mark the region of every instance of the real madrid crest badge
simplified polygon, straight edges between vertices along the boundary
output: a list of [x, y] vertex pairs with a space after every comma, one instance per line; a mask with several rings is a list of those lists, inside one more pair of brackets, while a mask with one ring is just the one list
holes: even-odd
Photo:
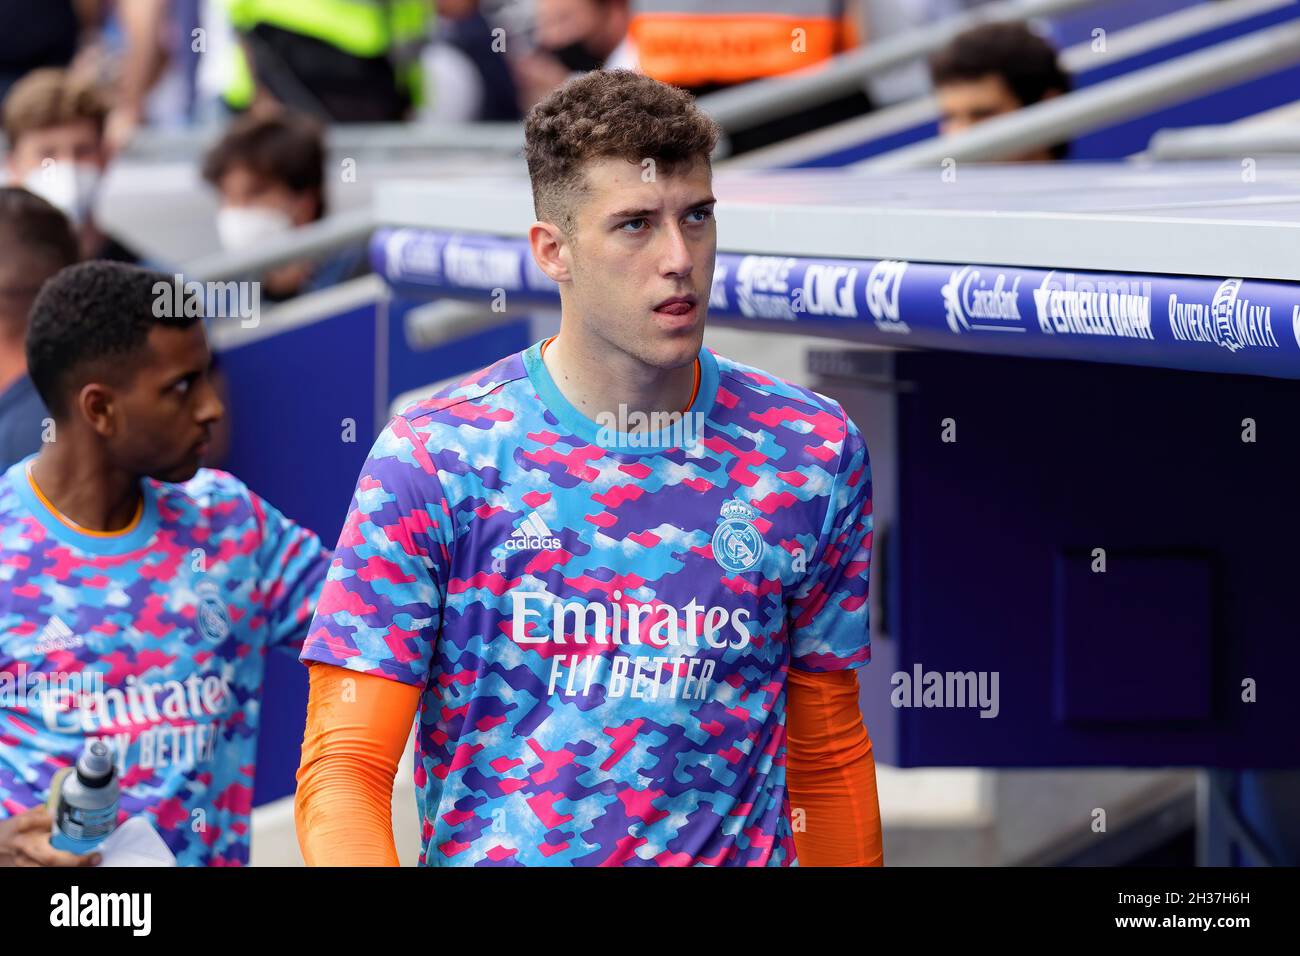
[[229, 635], [231, 627], [228, 610], [220, 595], [220, 589], [214, 582], [204, 581], [195, 586], [195, 590], [198, 600], [196, 608], [196, 624], [203, 636], [215, 643], [222, 641]]
[[764, 553], [765, 543], [753, 522], [757, 514], [747, 505], [735, 498], [723, 504], [718, 526], [712, 538], [712, 547], [715, 559], [720, 566], [731, 573], [739, 573], [750, 570], [758, 565]]

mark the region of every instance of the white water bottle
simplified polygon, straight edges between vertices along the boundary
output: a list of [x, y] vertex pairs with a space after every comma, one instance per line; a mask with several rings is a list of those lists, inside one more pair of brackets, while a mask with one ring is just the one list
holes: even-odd
[[51, 844], [56, 848], [80, 855], [91, 852], [116, 828], [119, 804], [119, 783], [109, 747], [100, 739], [87, 744], [73, 771], [64, 776], [58, 798]]

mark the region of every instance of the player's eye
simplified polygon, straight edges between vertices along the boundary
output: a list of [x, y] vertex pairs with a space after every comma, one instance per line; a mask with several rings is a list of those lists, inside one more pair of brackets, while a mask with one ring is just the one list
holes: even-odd
[[712, 208], [705, 208], [694, 210], [688, 214], [688, 217], [699, 217], [691, 221], [695, 224], [701, 224], [713, 218], [714, 214]]
[[174, 383], [173, 388], [179, 394], [184, 395], [188, 394], [192, 387], [193, 381], [192, 377], [187, 376]]
[[648, 220], [642, 216], [638, 218], [629, 220], [620, 224], [619, 229], [626, 232], [634, 233], [645, 231], [641, 229], [627, 229], [628, 226], [644, 225], [648, 225]]

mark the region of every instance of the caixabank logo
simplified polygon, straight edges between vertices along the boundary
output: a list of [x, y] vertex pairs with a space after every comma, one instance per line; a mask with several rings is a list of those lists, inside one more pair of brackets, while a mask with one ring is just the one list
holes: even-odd
[[1008, 285], [1007, 275], [1001, 272], [996, 273], [991, 282], [985, 279], [980, 269], [974, 266], [965, 266], [951, 273], [948, 283], [941, 288], [948, 326], [953, 333], [958, 334], [967, 331], [1025, 332], [1019, 305], [1019, 292], [1020, 276], [1015, 277]]

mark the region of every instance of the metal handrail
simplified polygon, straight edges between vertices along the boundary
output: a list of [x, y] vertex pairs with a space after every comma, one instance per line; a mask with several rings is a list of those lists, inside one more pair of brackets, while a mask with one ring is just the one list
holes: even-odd
[[1300, 63], [1300, 22], [1283, 24], [1040, 103], [985, 122], [954, 136], [924, 141], [854, 164], [852, 168], [890, 171], [934, 165], [946, 161], [987, 161], [1067, 141], [1076, 135], [1187, 99], [1204, 91], [1249, 79], [1282, 67]]
[[1161, 161], [1175, 160], [1211, 159], [1229, 157], [1252, 157], [1260, 155], [1300, 155], [1300, 130], [1292, 126], [1257, 126], [1213, 125], [1156, 131], [1151, 140], [1145, 156]]
[[941, 48], [959, 33], [978, 25], [992, 22], [1015, 21], [1051, 15], [1095, 4], [1101, 0], [1002, 0], [975, 8], [939, 22], [910, 30], [838, 56], [828, 62], [780, 76], [758, 80], [701, 97], [698, 104], [728, 132], [743, 129], [860, 91], [867, 79], [913, 61]]
[[[419, 151], [424, 152], [514, 154], [523, 151], [523, 124], [511, 122], [436, 124], [414, 121], [406, 123], [361, 124], [335, 124], [325, 130], [326, 149], [332, 154], [345, 155]], [[194, 158], [216, 142], [226, 128], [226, 124], [211, 124], [177, 129], [143, 128], [133, 136], [122, 155], [125, 159], [139, 161], [156, 161]]]
[[[1186, 8], [1113, 33], [1108, 37], [1104, 54], [1097, 52], [1091, 39], [1062, 50], [1059, 55], [1060, 65], [1070, 75], [1085, 73], [1089, 67], [1103, 67], [1183, 39], [1293, 4], [1296, 0], [1226, 0], [1222, 2]], [[727, 168], [767, 168], [796, 165], [933, 121], [938, 115], [938, 101], [930, 94], [834, 124], [724, 161]]]

